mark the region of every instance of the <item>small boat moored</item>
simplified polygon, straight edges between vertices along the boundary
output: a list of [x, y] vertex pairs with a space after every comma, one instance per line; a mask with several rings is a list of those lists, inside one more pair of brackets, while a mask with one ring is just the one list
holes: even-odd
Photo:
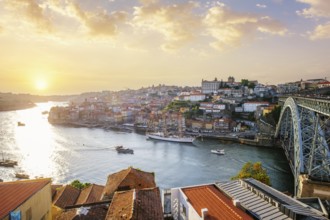
[[2, 160], [0, 160], [0, 166], [7, 167], [13, 167], [17, 165], [18, 163], [17, 161], [9, 159], [5, 159], [4, 156], [4, 155], [2, 151]]
[[17, 121], [17, 126], [25, 126], [25, 123], [19, 121], [18, 123]]
[[15, 177], [19, 179], [29, 179], [29, 175], [22, 173], [15, 173]]
[[115, 148], [118, 153], [129, 154], [134, 154], [134, 153], [133, 149], [125, 148], [122, 147], [124, 146], [116, 146]]
[[17, 161], [9, 160], [4, 160], [0, 161], [0, 166], [7, 167], [13, 167], [17, 165]]
[[225, 153], [224, 149], [213, 149], [215, 150], [211, 150], [211, 154], [212, 153], [220, 155], [224, 155]]

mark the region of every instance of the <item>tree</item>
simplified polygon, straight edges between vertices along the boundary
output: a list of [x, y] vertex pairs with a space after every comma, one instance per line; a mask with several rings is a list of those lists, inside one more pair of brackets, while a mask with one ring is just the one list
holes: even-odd
[[80, 190], [85, 188], [89, 186], [90, 185], [92, 184], [88, 183], [83, 183], [78, 180], [75, 180], [73, 181], [69, 184], [75, 188], [80, 189]]
[[247, 79], [242, 79], [241, 81], [241, 85], [244, 86], [248, 86], [249, 82]]
[[266, 169], [262, 168], [262, 166], [261, 162], [257, 162], [253, 164], [251, 162], [247, 162], [246, 165], [245, 163], [239, 173], [235, 176], [231, 178], [233, 180], [238, 179], [253, 178], [259, 181], [268, 185], [270, 185], [270, 179], [267, 173]]
[[255, 84], [253, 82], [249, 82], [248, 84], [248, 88], [253, 89], [255, 88]]
[[271, 112], [266, 114], [265, 117], [266, 121], [274, 126], [278, 123], [281, 111], [281, 106], [276, 106]]

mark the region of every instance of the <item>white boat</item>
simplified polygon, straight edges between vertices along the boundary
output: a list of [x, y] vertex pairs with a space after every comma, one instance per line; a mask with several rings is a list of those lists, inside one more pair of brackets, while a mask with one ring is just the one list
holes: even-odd
[[211, 150], [211, 153], [222, 155], [226, 154], [225, 153], [224, 149], [214, 149], [216, 150]]
[[183, 136], [183, 137], [171, 135], [166, 136], [162, 133], [160, 132], [156, 132], [158, 133], [149, 133], [147, 134], [147, 138], [157, 140], [167, 141], [171, 142], [186, 143], [193, 143], [193, 142], [195, 139], [195, 137], [187, 137]]

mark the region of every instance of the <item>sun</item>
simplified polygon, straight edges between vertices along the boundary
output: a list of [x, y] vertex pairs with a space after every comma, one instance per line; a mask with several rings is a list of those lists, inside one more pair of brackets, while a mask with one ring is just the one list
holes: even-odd
[[47, 89], [48, 85], [46, 81], [42, 79], [39, 79], [35, 81], [35, 86], [37, 90], [43, 90]]

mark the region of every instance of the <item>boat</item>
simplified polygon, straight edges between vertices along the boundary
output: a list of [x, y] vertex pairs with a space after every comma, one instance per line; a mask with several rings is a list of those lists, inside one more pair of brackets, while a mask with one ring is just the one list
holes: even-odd
[[125, 148], [122, 146], [116, 146], [115, 148], [118, 153], [129, 154], [133, 154], [134, 153], [133, 149]]
[[25, 126], [25, 123], [19, 122], [18, 121], [17, 126]]
[[9, 160], [3, 160], [1, 161], [0, 162], [0, 166], [7, 167], [15, 167], [13, 166], [17, 165], [17, 161]]
[[178, 136], [174, 135], [163, 135], [165, 134], [161, 132], [157, 132], [155, 133], [148, 133], [146, 134], [148, 139], [151, 139], [165, 141], [173, 142], [184, 143], [193, 143], [193, 142], [195, 139], [195, 137]]
[[224, 155], [225, 153], [224, 149], [213, 149], [215, 150], [211, 150], [211, 154], [212, 153], [220, 155]]
[[15, 177], [19, 179], [29, 179], [29, 175], [22, 173], [15, 173]]
[[2, 160], [0, 160], [0, 166], [7, 167], [15, 167], [13, 166], [17, 165], [17, 161], [12, 160], [8, 159], [4, 159], [4, 156], [2, 151]]
[[183, 135], [184, 119], [181, 114], [178, 117], [178, 131], [177, 133], [178, 135], [169, 134], [167, 128], [166, 118], [166, 114], [163, 114], [163, 132], [156, 132], [146, 133], [147, 139], [159, 140], [164, 141], [174, 142], [181, 143], [193, 143], [196, 138], [194, 137], [189, 136], [185, 136]]

